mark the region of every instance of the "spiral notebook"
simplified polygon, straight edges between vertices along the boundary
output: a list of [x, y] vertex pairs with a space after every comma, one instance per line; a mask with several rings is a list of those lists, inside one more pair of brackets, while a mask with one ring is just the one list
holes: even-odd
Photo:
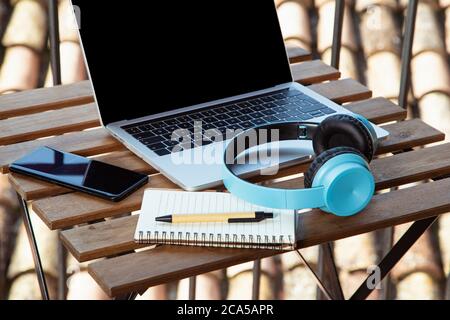
[[[169, 244], [199, 246], [253, 248], [262, 248], [280, 250], [293, 250], [295, 243], [295, 210], [281, 210], [265, 208], [248, 203], [228, 193], [216, 192], [188, 192], [180, 191], [147, 189], [144, 194], [143, 202], [134, 238], [136, 242], [150, 244]], [[255, 223], [197, 223], [175, 224], [154, 221], [157, 216], [173, 214], [205, 213], [223, 213], [236, 211], [265, 211], [274, 213], [274, 218]]]

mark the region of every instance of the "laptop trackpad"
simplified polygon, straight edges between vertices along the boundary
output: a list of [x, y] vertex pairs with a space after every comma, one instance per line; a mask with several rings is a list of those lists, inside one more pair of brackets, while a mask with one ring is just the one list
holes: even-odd
[[[249, 149], [247, 152], [242, 154], [236, 159], [237, 163], [232, 166], [233, 172], [241, 177], [248, 177], [262, 175], [266, 176], [275, 175], [279, 172], [280, 169], [301, 163], [307, 162], [312, 158], [313, 150], [311, 141], [282, 141], [277, 143], [278, 145], [275, 147], [268, 144]], [[272, 151], [276, 148], [276, 152]]]

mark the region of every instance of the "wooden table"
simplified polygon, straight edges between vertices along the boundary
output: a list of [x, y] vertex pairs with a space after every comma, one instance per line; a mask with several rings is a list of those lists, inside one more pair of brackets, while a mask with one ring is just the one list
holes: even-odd
[[[148, 184], [121, 202], [114, 203], [16, 174], [9, 174], [10, 182], [23, 200], [24, 216], [32, 248], [36, 249], [33, 232], [26, 206], [27, 202], [51, 230], [61, 230], [60, 237], [64, 245], [79, 262], [103, 258], [88, 265], [88, 271], [110, 297], [134, 297], [136, 292], [143, 292], [149, 287], [281, 253], [267, 250], [164, 246], [138, 252], [134, 250], [144, 247], [133, 242], [133, 235], [138, 216], [126, 214], [140, 209], [144, 188], [178, 188], [173, 183], [126, 149], [100, 126], [89, 82], [18, 93], [0, 97], [0, 170], [7, 175], [9, 164], [39, 146], [45, 145], [87, 156], [151, 175]], [[297, 62], [310, 59], [310, 54], [300, 51], [292, 60], [292, 69], [295, 80], [338, 103], [346, 103], [347, 108], [368, 118], [390, 132], [389, 138], [381, 142], [378, 154], [388, 156], [376, 158], [371, 165], [377, 189], [391, 191], [377, 194], [364, 212], [352, 217], [342, 218], [314, 210], [298, 215], [298, 248], [304, 248], [400, 224], [416, 221], [380, 263], [382, 277], [386, 275], [438, 215], [450, 210], [450, 179], [441, 178], [450, 173], [450, 143], [421, 149], [424, 145], [444, 140], [444, 134], [417, 119], [406, 120], [406, 111], [384, 98], [371, 98], [371, 90], [351, 79], [339, 80], [341, 73], [320, 61]], [[319, 285], [323, 285], [331, 298], [343, 298], [331, 254], [324, 257], [325, 273], [317, 276]], [[281, 182], [264, 181], [270, 185], [284, 187], [302, 187], [303, 179], [298, 176]], [[306, 164], [281, 171], [275, 178], [286, 177], [306, 170]], [[366, 297], [371, 291], [363, 284], [353, 297], [358, 300]], [[405, 189], [393, 188], [408, 183], [425, 180], [429, 182]], [[36, 269], [42, 276], [38, 251], [34, 250]], [[45, 297], [45, 281], [41, 278], [40, 283]]]

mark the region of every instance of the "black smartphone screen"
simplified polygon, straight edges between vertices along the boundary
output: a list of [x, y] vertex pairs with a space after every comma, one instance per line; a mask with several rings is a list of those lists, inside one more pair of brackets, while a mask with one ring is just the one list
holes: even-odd
[[117, 201], [148, 181], [148, 176], [108, 164], [76, 155], [59, 151], [47, 147], [43, 147], [38, 149], [26, 156], [14, 162], [10, 167], [10, 171], [26, 174], [52, 182], [113, 200]]

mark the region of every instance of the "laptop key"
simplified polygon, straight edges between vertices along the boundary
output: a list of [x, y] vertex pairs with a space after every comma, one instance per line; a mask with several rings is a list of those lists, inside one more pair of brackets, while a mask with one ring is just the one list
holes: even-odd
[[224, 121], [218, 121], [213, 124], [218, 127], [223, 127], [227, 126], [227, 123]]
[[216, 126], [214, 124], [210, 123], [207, 123], [205, 124], [201, 127], [205, 130], [214, 129]]
[[242, 121], [246, 121], [251, 120], [251, 117], [248, 115], [241, 115], [243, 116], [239, 116], [238, 119]]
[[181, 117], [177, 117], [176, 120], [180, 122], [188, 122], [192, 120], [187, 116], [179, 116]]
[[144, 132], [152, 130], [153, 128], [152, 126], [148, 124], [146, 124], [138, 126], [138, 130], [139, 129]]
[[325, 114], [319, 111], [313, 111], [315, 112], [310, 112], [309, 114], [314, 117], [320, 117], [324, 115]]
[[250, 128], [255, 126], [249, 121], [244, 121], [246, 122], [241, 122], [240, 125], [245, 129]]
[[288, 110], [286, 107], [282, 106], [276, 106], [278, 107], [273, 107], [275, 108], [271, 109], [278, 113], [284, 112]]
[[252, 111], [254, 111], [258, 112], [266, 109], [265, 105], [256, 105], [251, 107]]
[[209, 117], [215, 115], [216, 113], [215, 111], [211, 110], [208, 110], [201, 112], [201, 116], [202, 115], [206, 117]]
[[172, 140], [168, 140], [166, 141], [161, 142], [167, 147], [173, 147], [179, 144], [181, 142]]
[[224, 106], [225, 109], [231, 111], [235, 111], [240, 109], [239, 106], [238, 106], [234, 104], [230, 104], [232, 105], [228, 105]]
[[263, 97], [259, 98], [264, 102], [271, 102], [277, 99], [273, 98], [275, 97], [268, 96]]
[[215, 118], [221, 120], [226, 120], [232, 117], [225, 113], [221, 113], [223, 114], [219, 114], [215, 115]]
[[321, 109], [321, 105], [314, 105], [310, 106], [304, 106], [297, 108], [300, 110], [305, 113], [309, 113]]
[[330, 108], [326, 107], [319, 110], [325, 114], [331, 114], [336, 113], [336, 111]]
[[248, 102], [241, 102], [236, 104], [238, 105], [238, 106], [242, 108], [244, 108], [252, 106], [253, 105]]
[[168, 150], [164, 148], [165, 149], [151, 150], [153, 151], [160, 156], [164, 156], [172, 153], [171, 152], [171, 151]]
[[159, 136], [155, 136], [154, 137], [150, 137], [143, 139], [138, 140], [145, 145], [149, 145], [153, 144], [158, 143], [164, 140], [165, 139]]
[[282, 112], [284, 113], [280, 113], [276, 114], [277, 117], [282, 120], [286, 119], [290, 117], [292, 117], [288, 114], [286, 113], [288, 112]]
[[253, 118], [253, 119], [260, 118], [264, 117], [264, 114], [260, 112], [252, 112], [254, 113], [250, 113], [249, 116]]
[[194, 123], [186, 122], [179, 124], [178, 126], [183, 129], [187, 129], [192, 128], [194, 127]]
[[309, 120], [315, 118], [308, 114], [304, 114], [300, 116], [300, 119], [304, 121]]
[[282, 100], [278, 100], [274, 102], [275, 104], [281, 106], [289, 104], [289, 101], [285, 99], [280, 99]]
[[270, 108], [278, 107], [277, 106], [275, 103], [271, 102], [270, 103], [266, 103], [263, 105], [265, 109]]
[[261, 111], [262, 114], [267, 115], [273, 115], [277, 113], [275, 110], [271, 109], [269, 109]]
[[230, 111], [232, 112], [228, 112], [227, 114], [232, 117], [237, 117], [243, 114], [238, 111]]
[[294, 116], [292, 117], [298, 116], [303, 114], [303, 113], [296, 110], [292, 110], [285, 113], [289, 115], [290, 116]]
[[201, 114], [199, 113], [193, 113], [195, 114], [191, 114], [187, 116], [192, 120], [201, 120], [203, 118]]
[[132, 128], [125, 129], [126, 132], [133, 135], [133, 134], [137, 134], [141, 132], [141, 130], [140, 129], [136, 127], [132, 127]]
[[266, 124], [266, 121], [265, 120], [261, 118], [259, 118], [251, 120], [252, 123], [257, 126], [261, 125]]
[[218, 119], [214, 118], [216, 117], [211, 116], [207, 117], [201, 120], [205, 123], [212, 123], [216, 121], [218, 121]]
[[240, 120], [236, 118], [229, 118], [231, 119], [227, 119], [225, 122], [230, 125], [235, 124], [239, 122], [240, 122]]
[[177, 124], [178, 123], [177, 119], [166, 119], [168, 120], [164, 120], [164, 122], [165, 124], [170, 126], [173, 125]]
[[242, 130], [243, 128], [244, 127], [239, 124], [231, 124], [233, 125], [228, 125], [227, 128], [228, 130], [232, 130], [234, 131], [238, 130]]
[[242, 109], [239, 111], [243, 114], [248, 114], [254, 112], [254, 110], [252, 108], [248, 107]]
[[263, 118], [265, 121], [270, 123], [273, 122], [279, 121], [279, 119], [275, 116], [267, 116]]
[[160, 129], [155, 129], [151, 131], [154, 135], [162, 135], [170, 132], [168, 132], [168, 131], [162, 128], [158, 128]]
[[146, 145], [149, 149], [153, 151], [155, 150], [162, 149], [166, 147], [163, 143], [159, 142], [155, 143], [151, 143], [153, 144], [147, 143], [146, 144]]
[[163, 127], [166, 125], [162, 122], [158, 122], [154, 123], [151, 123], [152, 127], [156, 129], [158, 129]]
[[177, 125], [170, 125], [166, 127], [164, 128], [171, 133], [179, 128]]
[[140, 132], [142, 133], [134, 134], [133, 133], [133, 137], [139, 140], [145, 139], [146, 138], [158, 136], [159, 135], [157, 135], [152, 132]]
[[248, 101], [251, 105], [256, 106], [260, 105], [264, 103], [261, 99], [256, 99]]

